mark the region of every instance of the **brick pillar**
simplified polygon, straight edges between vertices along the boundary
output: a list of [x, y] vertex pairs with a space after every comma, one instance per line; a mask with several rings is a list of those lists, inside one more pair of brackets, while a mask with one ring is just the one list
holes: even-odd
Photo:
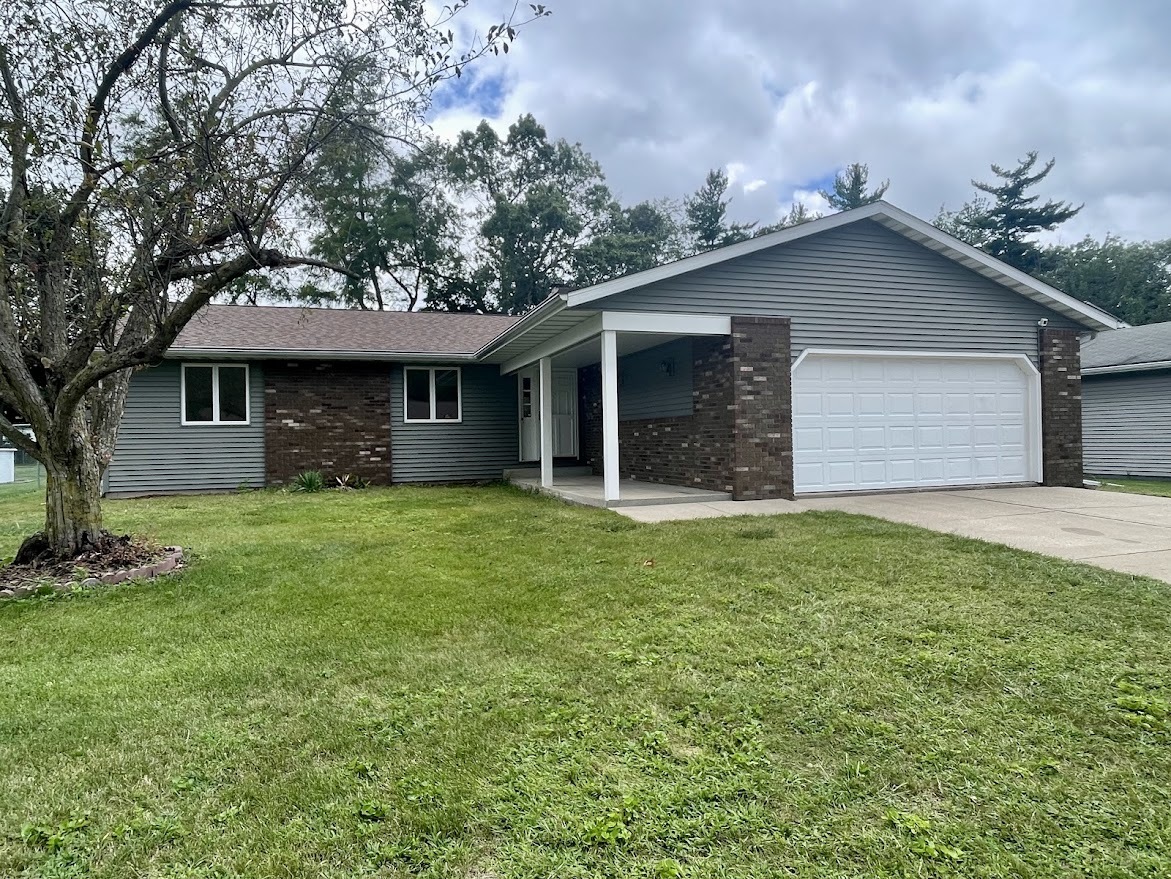
[[734, 425], [733, 496], [735, 500], [794, 498], [790, 337], [791, 321], [787, 318], [733, 316], [731, 321]]
[[1080, 343], [1077, 330], [1044, 327], [1039, 331], [1044, 485], [1081, 487], [1083, 483], [1082, 412]]

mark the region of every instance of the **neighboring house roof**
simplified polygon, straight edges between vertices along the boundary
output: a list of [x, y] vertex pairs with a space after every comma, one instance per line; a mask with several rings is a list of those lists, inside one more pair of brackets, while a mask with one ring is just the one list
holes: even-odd
[[865, 220], [871, 220], [1051, 309], [1090, 329], [1111, 330], [1129, 326], [1110, 314], [1063, 292], [955, 238], [906, 212], [882, 201], [864, 207], [835, 214], [732, 245], [716, 249], [637, 273], [568, 293], [566, 304], [571, 308], [586, 305], [616, 294], [671, 278], [762, 250]]
[[477, 350], [520, 318], [514, 316], [420, 312], [371, 311], [298, 307], [209, 305], [186, 326], [168, 352], [172, 356], [250, 356], [254, 357], [327, 356], [332, 359], [399, 359], [405, 357], [424, 360], [432, 358], [471, 359]]
[[1093, 339], [1084, 343], [1081, 350], [1082, 370], [1084, 374], [1111, 372], [1129, 372], [1171, 368], [1171, 322], [1163, 322], [1100, 333]]

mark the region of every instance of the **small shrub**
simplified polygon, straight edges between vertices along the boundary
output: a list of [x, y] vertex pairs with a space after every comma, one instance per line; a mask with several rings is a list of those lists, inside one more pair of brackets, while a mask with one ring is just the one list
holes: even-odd
[[297, 475], [293, 481], [292, 490], [299, 492], [318, 492], [323, 490], [325, 486], [324, 479], [320, 471], [306, 471]]
[[335, 478], [336, 484], [336, 488], [343, 491], [350, 490], [358, 490], [368, 488], [370, 483], [367, 478], [348, 473]]

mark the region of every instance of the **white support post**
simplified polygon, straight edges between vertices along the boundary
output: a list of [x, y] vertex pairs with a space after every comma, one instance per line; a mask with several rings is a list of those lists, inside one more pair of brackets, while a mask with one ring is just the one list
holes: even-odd
[[601, 335], [602, 398], [604, 495], [607, 502], [620, 500], [619, 476], [618, 370], [616, 332], [612, 330], [604, 330]]
[[552, 361], [550, 357], [542, 357], [539, 362], [540, 467], [542, 488], [552, 488], [554, 459], [553, 452], [553, 394]]

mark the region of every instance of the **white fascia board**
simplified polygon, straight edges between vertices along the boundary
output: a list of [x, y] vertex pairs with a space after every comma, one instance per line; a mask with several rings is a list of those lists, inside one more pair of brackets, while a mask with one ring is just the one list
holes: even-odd
[[464, 362], [476, 362], [476, 357], [474, 353], [394, 352], [301, 350], [294, 349], [224, 348], [170, 348], [164, 356], [168, 359], [206, 358], [259, 359], [270, 359], [357, 360], [388, 362], [435, 363]]
[[1105, 312], [1066, 294], [961, 241], [912, 215], [885, 202], [880, 201], [854, 210], [846, 211], [736, 244], [706, 252], [665, 265], [569, 293], [568, 307], [578, 307], [621, 292], [645, 286], [770, 248], [868, 219], [889, 220], [896, 225], [886, 227], [900, 235], [899, 224], [938, 244], [938, 252], [958, 262], [965, 259], [976, 262], [1002, 279], [1001, 283], [1009, 283], [1024, 287], [1037, 295], [1033, 300], [1062, 312], [1076, 314], [1094, 329], [1120, 329], [1129, 325]]
[[729, 335], [731, 331], [731, 317], [727, 315], [695, 314], [681, 314], [657, 312], [635, 312], [607, 311], [602, 313], [602, 329], [622, 332], [691, 335]]
[[500, 371], [503, 376], [512, 373], [545, 357], [549, 357], [582, 343], [602, 332], [602, 315], [598, 314], [585, 319], [579, 324], [546, 341], [539, 344], [523, 354], [501, 364]]
[[1171, 360], [1167, 361], [1156, 361], [1133, 364], [1123, 364], [1098, 367], [1086, 367], [1081, 370], [1083, 376], [1092, 375], [1138, 372], [1171, 369]]

